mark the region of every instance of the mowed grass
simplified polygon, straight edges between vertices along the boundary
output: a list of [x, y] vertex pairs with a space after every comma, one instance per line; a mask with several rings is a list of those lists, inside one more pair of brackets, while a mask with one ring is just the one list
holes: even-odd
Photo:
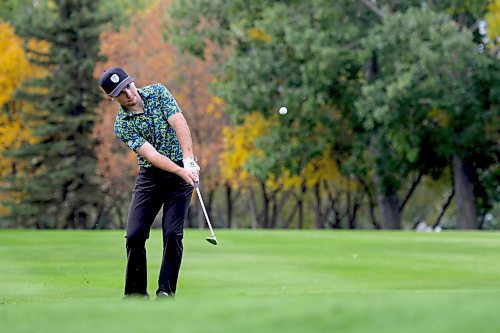
[[[212, 246], [204, 240], [209, 232], [201, 230], [185, 230], [183, 263], [175, 302], [143, 301], [121, 301], [125, 266], [124, 231], [46, 231], [0, 230], [0, 332], [237, 332], [440, 332], [467, 333], [500, 332], [500, 232], [465, 232], [419, 233], [407, 231], [286, 231], [216, 230], [220, 245]], [[154, 294], [161, 252], [160, 230], [153, 230], [148, 244], [149, 292]]]

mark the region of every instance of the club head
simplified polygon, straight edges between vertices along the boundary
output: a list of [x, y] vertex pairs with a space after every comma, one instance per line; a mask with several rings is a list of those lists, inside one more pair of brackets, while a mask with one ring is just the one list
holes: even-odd
[[206, 238], [207, 242], [208, 242], [214, 245], [217, 245], [218, 243], [216, 238], [214, 237], [208, 237]]

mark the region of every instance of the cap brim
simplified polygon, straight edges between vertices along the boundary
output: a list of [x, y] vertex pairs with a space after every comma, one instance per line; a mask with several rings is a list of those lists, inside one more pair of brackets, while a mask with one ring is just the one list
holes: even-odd
[[109, 94], [111, 97], [115, 97], [119, 95], [123, 89], [124, 88], [130, 83], [134, 81], [134, 79], [133, 78], [129, 76], [124, 80]]

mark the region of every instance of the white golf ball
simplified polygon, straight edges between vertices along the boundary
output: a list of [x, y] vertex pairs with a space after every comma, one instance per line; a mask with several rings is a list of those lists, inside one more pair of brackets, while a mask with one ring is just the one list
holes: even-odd
[[284, 107], [284, 106], [279, 109], [279, 114], [282, 115], [286, 115], [288, 111], [286, 107]]

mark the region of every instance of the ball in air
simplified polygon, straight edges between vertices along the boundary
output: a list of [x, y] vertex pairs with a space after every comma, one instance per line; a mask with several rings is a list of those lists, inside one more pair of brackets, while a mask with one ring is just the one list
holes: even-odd
[[288, 111], [286, 107], [284, 107], [284, 106], [279, 109], [279, 114], [282, 115], [286, 115]]

